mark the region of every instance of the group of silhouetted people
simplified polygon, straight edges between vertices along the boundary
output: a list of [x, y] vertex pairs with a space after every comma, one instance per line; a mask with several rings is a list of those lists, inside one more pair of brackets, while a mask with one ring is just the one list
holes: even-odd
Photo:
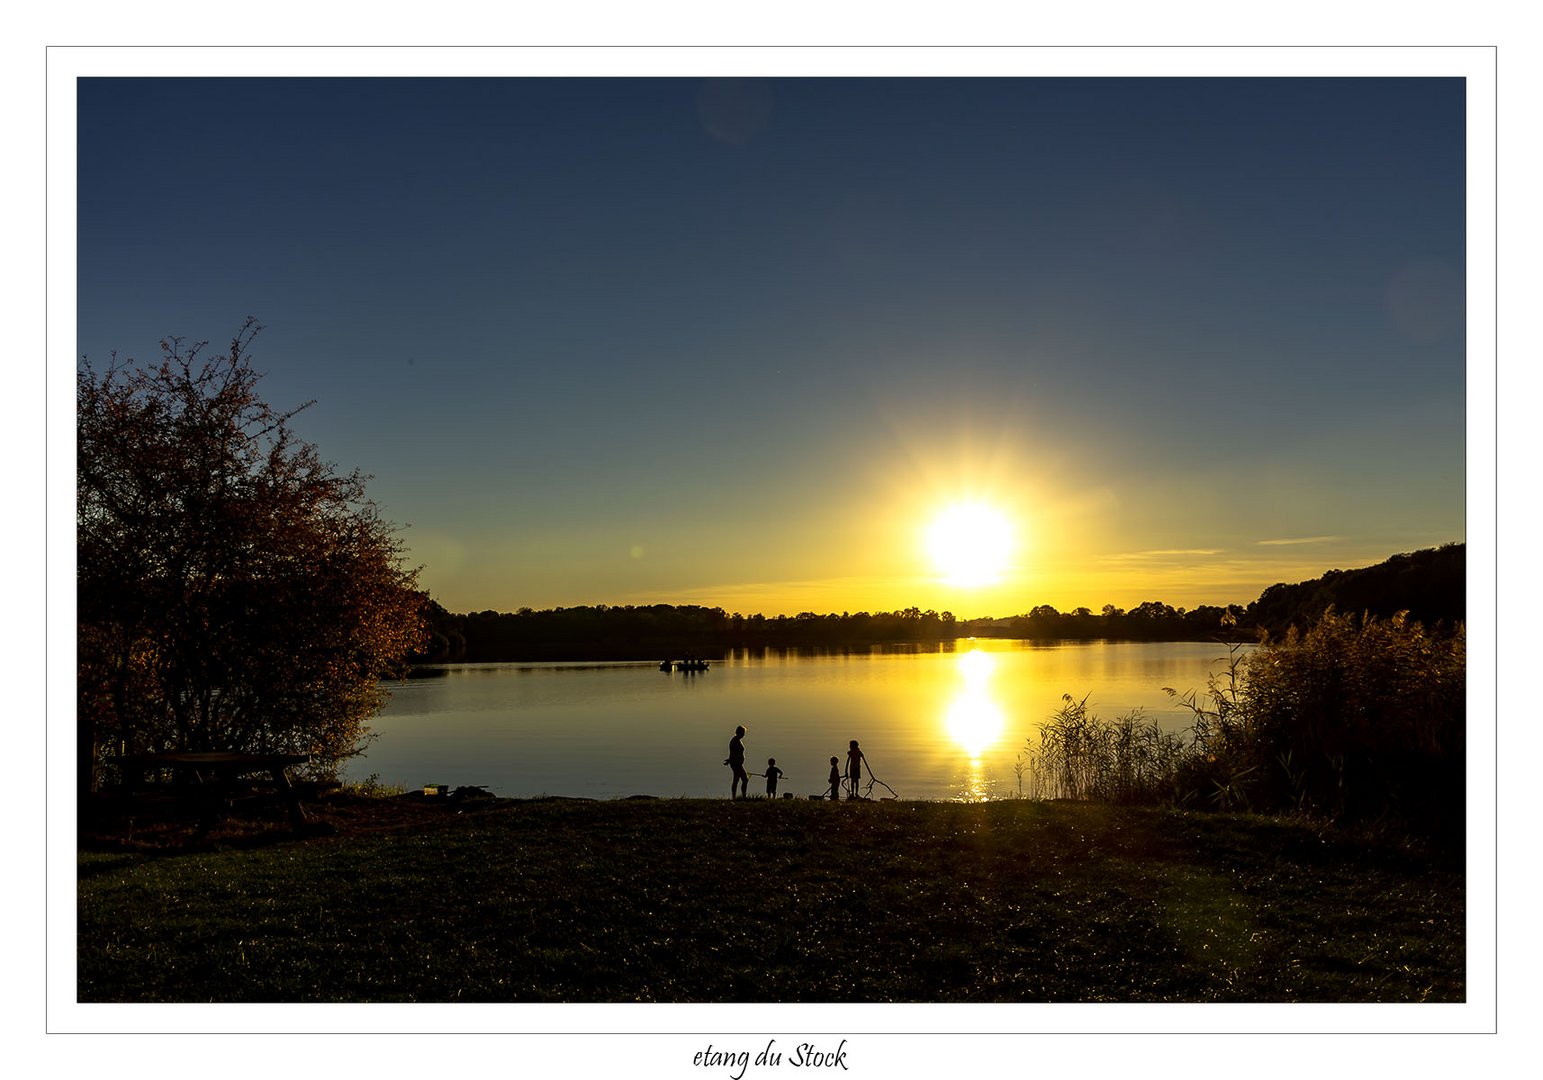
[[[846, 756], [845, 773], [841, 770], [839, 758], [834, 756], [830, 758], [829, 786], [824, 797], [833, 800], [840, 800], [844, 782], [848, 799], [859, 799], [863, 764], [866, 760], [857, 740], [851, 740]], [[746, 772], [744, 741], [746, 729], [738, 725], [729, 743], [728, 756], [723, 763], [732, 769], [731, 799], [748, 798], [748, 784], [751, 773]], [[775, 758], [769, 758], [765, 772], [761, 774], [766, 779], [766, 793], [768, 798], [776, 798], [778, 782], [787, 774], [777, 766]]]

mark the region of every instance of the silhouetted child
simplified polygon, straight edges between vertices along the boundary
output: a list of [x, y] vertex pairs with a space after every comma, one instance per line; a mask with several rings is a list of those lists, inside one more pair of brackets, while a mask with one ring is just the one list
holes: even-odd
[[829, 787], [828, 798], [832, 800], [840, 800], [841, 773], [839, 767], [839, 759], [833, 755], [830, 759]]
[[766, 790], [768, 798], [775, 798], [779, 778], [785, 775], [783, 770], [777, 767], [775, 758], [770, 758], [764, 775], [766, 779]]
[[857, 740], [851, 740], [847, 754], [847, 760], [846, 775], [848, 783], [848, 799], [855, 799], [859, 797], [859, 787], [861, 779], [862, 764], [865, 759]]

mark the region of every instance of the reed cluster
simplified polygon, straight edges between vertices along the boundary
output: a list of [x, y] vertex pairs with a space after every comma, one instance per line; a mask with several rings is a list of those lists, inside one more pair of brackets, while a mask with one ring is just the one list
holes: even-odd
[[1192, 747], [1183, 736], [1161, 730], [1156, 722], [1137, 711], [1106, 722], [1089, 711], [1086, 698], [1079, 700], [1065, 694], [1061, 707], [1040, 730], [1038, 743], [1028, 746], [1019, 758], [1029, 797], [1081, 800], [1123, 805], [1161, 803], [1172, 795], [1177, 772]]
[[1462, 834], [1465, 761], [1465, 646], [1463, 630], [1429, 629], [1401, 614], [1389, 619], [1350, 616], [1330, 609], [1304, 633], [1293, 630], [1250, 651], [1233, 644], [1203, 691], [1166, 689], [1188, 709], [1193, 721], [1183, 733], [1166, 732], [1139, 711], [1107, 721], [1089, 712], [1086, 699], [1069, 696], [1026, 743], [1017, 765], [1020, 795], [1122, 804], [1142, 803], [1305, 814], [1336, 822], [1383, 824], [1430, 834]]

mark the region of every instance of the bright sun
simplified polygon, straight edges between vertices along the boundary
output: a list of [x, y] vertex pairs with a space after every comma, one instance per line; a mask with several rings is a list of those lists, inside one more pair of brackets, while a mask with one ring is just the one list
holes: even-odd
[[1014, 531], [1007, 517], [994, 508], [980, 503], [960, 503], [947, 508], [937, 515], [928, 528], [926, 536], [927, 549], [936, 568], [950, 584], [965, 586], [979, 586], [997, 582], [1007, 568], [1013, 545]]

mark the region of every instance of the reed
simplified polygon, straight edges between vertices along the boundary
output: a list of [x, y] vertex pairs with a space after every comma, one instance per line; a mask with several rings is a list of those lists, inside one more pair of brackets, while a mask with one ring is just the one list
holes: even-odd
[[1082, 800], [1124, 805], [1172, 802], [1180, 769], [1193, 748], [1182, 736], [1160, 730], [1156, 722], [1138, 710], [1110, 721], [1102, 720], [1088, 709], [1087, 700], [1064, 695], [1062, 705], [1039, 730], [1037, 743], [1031, 739], [1019, 759], [1021, 793], [1023, 776], [1028, 776], [1030, 797]]

